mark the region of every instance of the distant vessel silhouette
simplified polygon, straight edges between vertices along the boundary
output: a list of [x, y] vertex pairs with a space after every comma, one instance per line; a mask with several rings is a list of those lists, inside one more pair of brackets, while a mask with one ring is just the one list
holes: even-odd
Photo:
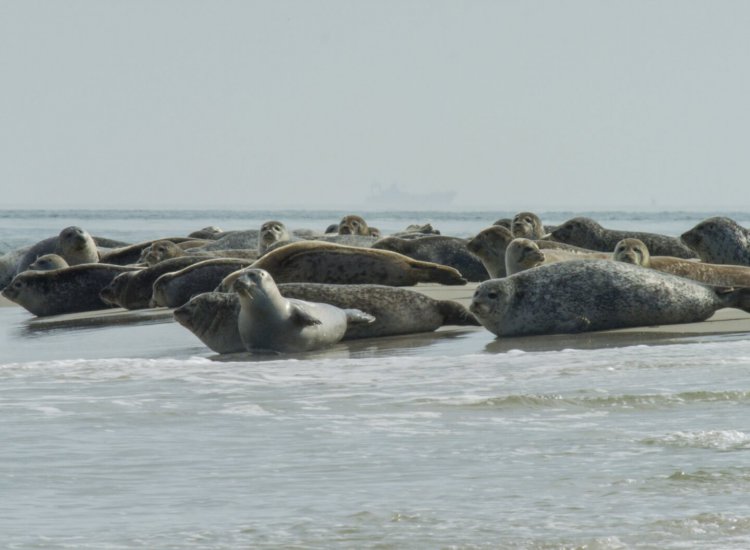
[[372, 185], [370, 194], [366, 200], [368, 208], [394, 210], [441, 210], [450, 206], [454, 199], [457, 193], [453, 191], [441, 192], [419, 193], [414, 193], [403, 191], [397, 184], [392, 184], [388, 187], [384, 187], [379, 184]]

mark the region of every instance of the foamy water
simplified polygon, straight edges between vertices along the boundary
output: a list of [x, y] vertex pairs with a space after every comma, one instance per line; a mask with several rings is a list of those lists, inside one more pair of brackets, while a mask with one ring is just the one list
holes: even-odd
[[303, 356], [217, 357], [187, 331], [173, 322], [91, 328], [40, 330], [29, 327], [30, 314], [19, 308], [0, 308], [0, 532], [3, 548], [533, 548], [750, 548], [750, 339], [745, 335], [705, 337], [682, 343], [528, 352], [499, 350], [492, 334], [480, 329], [384, 341], [363, 342]]

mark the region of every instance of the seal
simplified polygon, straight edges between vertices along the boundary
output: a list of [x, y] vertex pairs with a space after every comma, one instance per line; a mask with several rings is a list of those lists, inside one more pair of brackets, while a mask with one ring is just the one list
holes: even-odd
[[591, 252], [587, 253], [554, 248], [541, 250], [537, 241], [524, 238], [515, 238], [508, 246], [505, 253], [506, 270], [507, 276], [538, 266], [552, 263], [582, 259], [612, 259], [612, 254], [601, 252]]
[[159, 240], [155, 242], [143, 249], [138, 263], [143, 263], [148, 266], [152, 266], [167, 259], [185, 256], [185, 250], [172, 241], [168, 240]]
[[705, 285], [688, 279], [621, 262], [602, 260], [577, 260], [541, 266], [501, 279], [492, 279], [478, 285], [469, 308], [482, 325], [497, 336], [567, 333], [613, 329], [639, 326], [697, 322], [705, 320], [722, 307], [737, 307], [750, 312], [750, 289], [743, 288], [735, 290]]
[[185, 256], [166, 260], [154, 266], [129, 273], [124, 273], [116, 277], [99, 292], [102, 301], [108, 304], [125, 308], [130, 310], [148, 308], [152, 297], [154, 281], [164, 274], [171, 271], [177, 271], [192, 264], [205, 260], [205, 258], [190, 256]]
[[545, 228], [539, 216], [531, 212], [519, 212], [513, 218], [511, 226], [511, 230], [514, 237], [519, 238], [525, 238], [534, 240], [541, 239], [545, 234]]
[[225, 277], [234, 272], [250, 266], [254, 260], [224, 258], [206, 260], [192, 264], [177, 271], [164, 273], [153, 282], [152, 296], [149, 303], [149, 307], [165, 307], [174, 308], [183, 305], [194, 295], [215, 289]]
[[96, 243], [90, 234], [83, 229], [77, 226], [70, 226], [61, 231], [58, 238], [58, 254], [71, 266], [90, 263], [98, 263], [100, 258]]
[[698, 281], [707, 284], [718, 286], [750, 286], [750, 267], [746, 266], [715, 264], [700, 262], [665, 256], [657, 256], [651, 257], [648, 249], [644, 243], [637, 239], [624, 239], [617, 244], [614, 253], [614, 259], [620, 261], [649, 268]]
[[310, 282], [340, 284], [383, 284], [391, 286], [411, 286], [421, 282], [432, 282], [450, 285], [463, 285], [467, 282], [455, 268], [416, 260], [395, 252], [348, 246], [318, 241], [302, 241], [291, 243], [269, 252], [257, 260], [252, 267], [267, 270], [278, 283], [295, 282]]
[[625, 238], [637, 238], [645, 243], [653, 255], [680, 257], [688, 259], [695, 258], [696, 254], [676, 238], [658, 234], [644, 232], [624, 231], [606, 229], [592, 219], [584, 217], [577, 217], [563, 223], [551, 232], [546, 238], [550, 240], [566, 243], [598, 251], [611, 252], [619, 241]]
[[[348, 325], [343, 339], [347, 340], [429, 332], [446, 325], [469, 326], [479, 326], [478, 322], [462, 304], [448, 300], [437, 300], [411, 289], [378, 285], [337, 285], [310, 283], [287, 283], [278, 285], [279, 290], [284, 297], [331, 304], [343, 309], [359, 309], [376, 317], [373, 323]], [[239, 309], [239, 298], [235, 293], [207, 292], [195, 296], [174, 311], [175, 319], [198, 337], [204, 344], [217, 353], [233, 353], [245, 350], [237, 328], [237, 317]]]
[[293, 238], [292, 234], [288, 231], [286, 227], [282, 222], [274, 220], [264, 222], [261, 226], [258, 238], [258, 257], [262, 256], [271, 246], [280, 243], [292, 242]]
[[111, 307], [99, 298], [99, 291], [109, 284], [116, 276], [138, 268], [96, 263], [79, 265], [50, 271], [25, 271], [17, 275], [3, 291], [3, 296], [20, 305], [36, 316], [44, 316], [98, 310]]
[[417, 238], [384, 237], [372, 244], [372, 249], [387, 250], [399, 253], [414, 259], [449, 266], [458, 270], [465, 279], [474, 282], [484, 281], [490, 277], [487, 270], [480, 259], [469, 250], [465, 239], [454, 237], [438, 235], [428, 235]]
[[198, 230], [194, 231], [189, 234], [188, 237], [194, 239], [198, 239], [215, 240], [219, 238], [224, 232], [222, 229], [216, 226], [208, 226]]
[[183, 237], [166, 237], [164, 238], [145, 241], [111, 249], [101, 255], [101, 262], [106, 263], [120, 265], [131, 265], [139, 263], [146, 252], [144, 252], [156, 242], [167, 241], [177, 245], [184, 242], [194, 241], [194, 239]]
[[359, 235], [380, 237], [380, 231], [376, 228], [371, 228], [361, 216], [355, 215], [345, 215], [338, 225], [338, 234], [343, 235]]
[[28, 266], [27, 270], [42, 271], [47, 271], [69, 267], [69, 264], [60, 256], [56, 254], [46, 254], [36, 259], [37, 260]]
[[283, 298], [269, 272], [261, 269], [247, 269], [233, 282], [233, 288], [239, 297], [240, 307], [238, 318], [238, 328], [240, 336], [247, 350], [271, 350], [279, 352], [300, 352], [314, 350], [333, 345], [342, 339], [349, 323], [370, 323], [376, 320], [372, 316], [355, 309], [346, 310], [323, 303]]
[[[695, 252], [702, 261], [717, 264], [726, 264], [750, 266], [750, 231], [728, 217], [713, 217], [702, 221], [681, 236], [682, 241]], [[655, 256], [657, 254], [649, 245], [649, 249]]]
[[[507, 276], [506, 265], [506, 251], [509, 244], [514, 238], [510, 230], [502, 225], [493, 225], [484, 229], [467, 242], [467, 248], [481, 260], [491, 278], [500, 278]], [[555, 249], [575, 251], [583, 254], [590, 253], [594, 251], [562, 243], [546, 240], [536, 240], [536, 245], [541, 249]]]

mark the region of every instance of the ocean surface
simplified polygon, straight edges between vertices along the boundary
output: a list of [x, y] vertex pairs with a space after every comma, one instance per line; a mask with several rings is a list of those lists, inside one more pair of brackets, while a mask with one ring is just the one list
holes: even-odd
[[[323, 548], [590, 549], [750, 548], [750, 334], [696, 337], [659, 344], [572, 345], [541, 351], [506, 350], [488, 331], [475, 329], [361, 342], [305, 355], [220, 358], [180, 325], [168, 321], [98, 327], [38, 328], [29, 323], [33, 316], [20, 307], [2, 307], [0, 321], [0, 547], [12, 549], [66, 548], [123, 549]], [[93, 234], [131, 242], [186, 233], [213, 224], [226, 230], [257, 228], [268, 219], [279, 219], [291, 228], [323, 229], [348, 212], [74, 211], [0, 211], [0, 253], [55, 235], [67, 225], [80, 225]], [[633, 229], [678, 235], [709, 215], [724, 214], [749, 227], [750, 213], [539, 212], [545, 223], [556, 224], [576, 215], [589, 215], [612, 229]], [[513, 212], [357, 212], [386, 234], [412, 223], [431, 223], [444, 234], [467, 236]]]

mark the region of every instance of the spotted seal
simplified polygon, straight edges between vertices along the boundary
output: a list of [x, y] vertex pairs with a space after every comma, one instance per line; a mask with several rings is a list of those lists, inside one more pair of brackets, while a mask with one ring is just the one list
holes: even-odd
[[[702, 261], [717, 264], [726, 264], [750, 266], [750, 230], [743, 227], [731, 218], [718, 216], [720, 217], [712, 217], [702, 221], [681, 236], [682, 241], [695, 252]], [[651, 253], [657, 256], [657, 253], [649, 246]]]
[[[348, 325], [343, 340], [378, 337], [427, 332], [431, 332], [444, 325], [475, 326], [479, 324], [470, 312], [461, 304], [448, 300], [437, 300], [411, 289], [378, 285], [337, 285], [313, 283], [287, 283], [277, 285], [283, 297], [326, 303], [345, 309], [359, 309], [376, 317], [374, 323]], [[218, 353], [231, 353], [245, 350], [237, 328], [237, 317], [239, 309], [239, 299], [236, 294], [224, 292], [207, 292], [195, 296], [174, 311], [175, 319], [192, 332], [211, 349]]]
[[528, 269], [542, 265], [564, 261], [569, 261], [579, 259], [612, 259], [612, 254], [603, 252], [591, 252], [587, 253], [556, 248], [541, 250], [537, 241], [524, 238], [515, 238], [509, 244], [505, 252], [506, 272], [508, 276]]
[[355, 215], [345, 215], [338, 225], [338, 234], [343, 235], [358, 235], [379, 237], [380, 233], [378, 229], [369, 227], [366, 221], [361, 216]]
[[148, 268], [119, 275], [112, 280], [110, 284], [101, 289], [100, 296], [105, 303], [125, 308], [130, 310], [148, 308], [152, 297], [154, 281], [164, 274], [171, 271], [177, 271], [192, 264], [205, 260], [205, 258], [189, 256], [183, 256], [166, 260]]
[[750, 286], [750, 267], [744, 266], [706, 263], [665, 256], [651, 256], [645, 244], [637, 239], [624, 239], [617, 244], [614, 253], [615, 260], [650, 268], [695, 280], [703, 283], [720, 286]]
[[342, 339], [349, 324], [374, 322], [375, 318], [356, 309], [344, 309], [328, 304], [286, 298], [282, 296], [270, 274], [262, 269], [246, 269], [234, 280], [233, 289], [239, 295], [240, 307], [237, 324], [241, 339], [248, 350], [271, 350], [279, 352], [298, 352], [314, 350], [335, 344]]
[[276, 245], [299, 239], [293, 239], [293, 236], [282, 222], [274, 220], [264, 222], [261, 226], [258, 238], [258, 256], [262, 256], [272, 245]]
[[394, 252], [367, 248], [353, 247], [318, 241], [301, 241], [295, 243], [291, 243], [269, 252], [254, 262], [253, 267], [268, 271], [277, 283], [292, 282], [309, 282], [343, 284], [383, 284], [391, 286], [411, 286], [421, 282], [434, 282], [449, 285], [463, 285], [467, 282], [456, 269], [429, 262], [422, 262]]
[[567, 333], [612, 329], [639, 326], [697, 322], [705, 320], [722, 307], [737, 307], [750, 312], [750, 289], [744, 288], [735, 290], [705, 285], [688, 279], [625, 263], [605, 260], [576, 260], [545, 265], [501, 279], [492, 279], [478, 285], [469, 308], [483, 326], [498, 336]]
[[37, 260], [28, 266], [27, 270], [40, 271], [46, 271], [70, 267], [66, 260], [57, 254], [46, 254], [36, 259]]
[[180, 306], [186, 302], [194, 295], [215, 289], [225, 277], [234, 272], [249, 266], [253, 263], [253, 260], [226, 258], [217, 258], [194, 263], [179, 270], [165, 273], [157, 278], [153, 283], [152, 297], [149, 302], [149, 307], [168, 307], [172, 308]]
[[519, 212], [513, 217], [511, 225], [511, 230], [514, 237], [519, 238], [525, 238], [534, 240], [542, 238], [545, 234], [545, 228], [539, 216], [531, 212]]
[[[491, 278], [498, 278], [507, 276], [506, 263], [506, 251], [509, 244], [514, 238], [510, 230], [503, 225], [493, 225], [482, 230], [467, 242], [467, 248], [481, 260]], [[541, 249], [553, 249], [568, 250], [586, 254], [594, 251], [562, 243], [546, 240], [536, 240], [536, 245]]]
[[453, 267], [459, 271], [463, 277], [469, 281], [475, 282], [484, 281], [490, 277], [481, 260], [468, 249], [466, 240], [456, 237], [437, 235], [426, 235], [419, 238], [410, 239], [390, 236], [379, 239], [372, 245], [372, 249], [387, 250], [399, 253], [414, 259]]
[[625, 238], [637, 238], [643, 241], [654, 255], [671, 256], [683, 258], [695, 258], [696, 254], [677, 238], [653, 233], [630, 231], [625, 231], [606, 229], [592, 219], [584, 217], [576, 217], [565, 222], [552, 231], [546, 238], [550, 240], [566, 243], [598, 251], [611, 252], [619, 241]]
[[46, 316], [104, 309], [111, 306], [99, 299], [99, 292], [117, 276], [138, 268], [97, 263], [89, 263], [48, 271], [25, 271], [17, 275], [3, 291], [3, 296], [20, 305], [36, 316]]

